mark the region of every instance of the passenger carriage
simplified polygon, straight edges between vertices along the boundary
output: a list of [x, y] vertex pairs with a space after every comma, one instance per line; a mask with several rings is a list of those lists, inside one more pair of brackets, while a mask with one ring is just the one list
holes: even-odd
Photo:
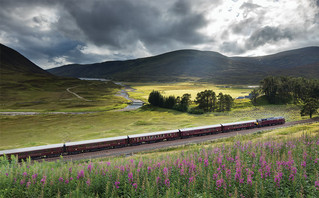
[[46, 145], [33, 147], [20, 148], [8, 150], [4, 150], [0, 151], [0, 156], [4, 156], [5, 154], [10, 160], [12, 154], [17, 157], [19, 158], [17, 159], [24, 159], [30, 157], [34, 159], [35, 158], [45, 157], [50, 156], [59, 156], [62, 152], [63, 154], [63, 144], [61, 143], [59, 144]]
[[181, 137], [184, 138], [194, 136], [209, 134], [216, 134], [222, 132], [222, 128], [221, 124], [216, 124], [218, 125], [212, 125], [197, 127], [181, 129]]
[[129, 135], [129, 143], [130, 145], [146, 143], [159, 141], [176, 139], [180, 137], [180, 133], [179, 130], [167, 130], [169, 131], [164, 131], [149, 133], [133, 135]]
[[222, 124], [221, 123], [222, 127], [223, 132], [226, 132], [236, 130], [248, 129], [256, 127], [256, 120], [249, 120], [251, 121], [246, 121], [230, 123]]
[[69, 142], [65, 143], [66, 147], [66, 151], [71, 154], [74, 153], [79, 153], [87, 151], [92, 151], [99, 150], [103, 149], [108, 148], [122, 147], [127, 145], [128, 143], [128, 137], [126, 136], [121, 136], [119, 137], [113, 137], [109, 138], [97, 139], [83, 141], [73, 142]]

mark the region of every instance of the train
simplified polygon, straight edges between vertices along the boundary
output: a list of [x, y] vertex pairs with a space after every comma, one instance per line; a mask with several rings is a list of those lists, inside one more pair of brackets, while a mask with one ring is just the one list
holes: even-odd
[[107, 138], [73, 142], [68, 142], [64, 143], [40, 146], [5, 150], [0, 151], [0, 157], [6, 156], [10, 160], [13, 155], [20, 160], [28, 158], [34, 159], [52, 157], [75, 154], [94, 151], [130, 146], [148, 143], [152, 143], [162, 141], [166, 141], [204, 135], [210, 135], [238, 130], [250, 129], [259, 127], [263, 127], [272, 125], [285, 124], [285, 117], [271, 117], [269, 118], [259, 119], [239, 122], [220, 124], [197, 127], [180, 129], [147, 133], [123, 136]]

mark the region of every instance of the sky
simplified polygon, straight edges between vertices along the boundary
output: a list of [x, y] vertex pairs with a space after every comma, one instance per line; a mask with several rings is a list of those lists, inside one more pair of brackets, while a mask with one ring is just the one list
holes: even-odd
[[282, 51], [311, 46], [319, 46], [319, 0], [176, 0], [24, 0], [0, 0], [0, 43], [16, 50], [44, 69], [75, 63], [84, 64], [115, 60], [126, 60], [156, 55], [171, 51], [183, 49], [193, 49], [218, 52], [228, 56], [258, 56], [276, 53]]

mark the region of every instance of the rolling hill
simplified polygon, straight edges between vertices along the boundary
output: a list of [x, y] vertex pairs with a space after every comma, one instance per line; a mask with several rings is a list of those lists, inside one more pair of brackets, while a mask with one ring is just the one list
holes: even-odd
[[145, 82], [154, 81], [165, 82], [191, 80], [198, 80], [224, 84], [246, 84], [257, 83], [267, 75], [284, 75], [299, 76], [315, 78], [319, 78], [319, 47], [309, 47], [287, 51], [271, 55], [255, 57], [228, 57], [216, 52], [209, 51], [187, 50], [179, 50], [151, 57], [122, 61], [110, 61], [98, 63], [82, 65], [78, 64], [71, 64], [47, 70], [54, 75], [72, 77], [107, 78], [122, 81], [130, 81]]

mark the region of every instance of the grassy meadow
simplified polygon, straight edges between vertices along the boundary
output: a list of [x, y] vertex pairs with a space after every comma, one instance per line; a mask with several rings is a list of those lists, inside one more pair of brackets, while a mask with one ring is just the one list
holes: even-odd
[[[21, 76], [21, 82], [17, 80], [19, 76], [15, 76], [17, 79], [1, 79], [0, 88], [1, 91], [0, 98], [1, 111], [33, 111], [37, 112], [58, 111], [102, 111], [122, 108], [126, 106], [127, 100], [114, 95], [120, 90], [121, 87], [111, 82], [91, 81], [86, 81], [70, 78], [52, 78], [40, 76], [38, 77], [33, 76], [29, 78], [25, 76]], [[78, 98], [66, 90], [68, 88], [89, 101]]]
[[[288, 122], [308, 118], [306, 117], [302, 118], [299, 113], [299, 107], [295, 105], [265, 105], [253, 107], [248, 99], [239, 100], [235, 100], [235, 106], [231, 112], [215, 112], [199, 115], [184, 113], [172, 110], [153, 107], [147, 105], [135, 111], [122, 112], [112, 110], [123, 108], [127, 105], [127, 100], [114, 95], [120, 90], [120, 87], [110, 82], [108, 83], [96, 81], [69, 81], [55, 81], [39, 88], [44, 91], [36, 91], [29, 89], [18, 91], [16, 98], [6, 99], [2, 94], [2, 111], [38, 111], [42, 112], [53, 111], [100, 111], [95, 113], [79, 114], [50, 114], [28, 115], [11, 116], [7, 115], [0, 115], [0, 150], [65, 142], [118, 136], [175, 129], [215, 124], [239, 121], [276, 116], [284, 116]], [[128, 93], [132, 98], [147, 100], [149, 93], [153, 90], [159, 90], [166, 96], [171, 95], [180, 96], [185, 93], [191, 93], [194, 99], [197, 93], [206, 89], [212, 89], [217, 93], [221, 92], [230, 94], [234, 97], [248, 94], [252, 89], [245, 86], [220, 86], [211, 84], [186, 82], [184, 83], [146, 84], [129, 84], [137, 90]], [[72, 87], [72, 91], [91, 101], [84, 101], [65, 91], [67, 87]], [[34, 104], [38, 100], [42, 100], [41, 104]], [[33, 95], [33, 92], [38, 94]]]

